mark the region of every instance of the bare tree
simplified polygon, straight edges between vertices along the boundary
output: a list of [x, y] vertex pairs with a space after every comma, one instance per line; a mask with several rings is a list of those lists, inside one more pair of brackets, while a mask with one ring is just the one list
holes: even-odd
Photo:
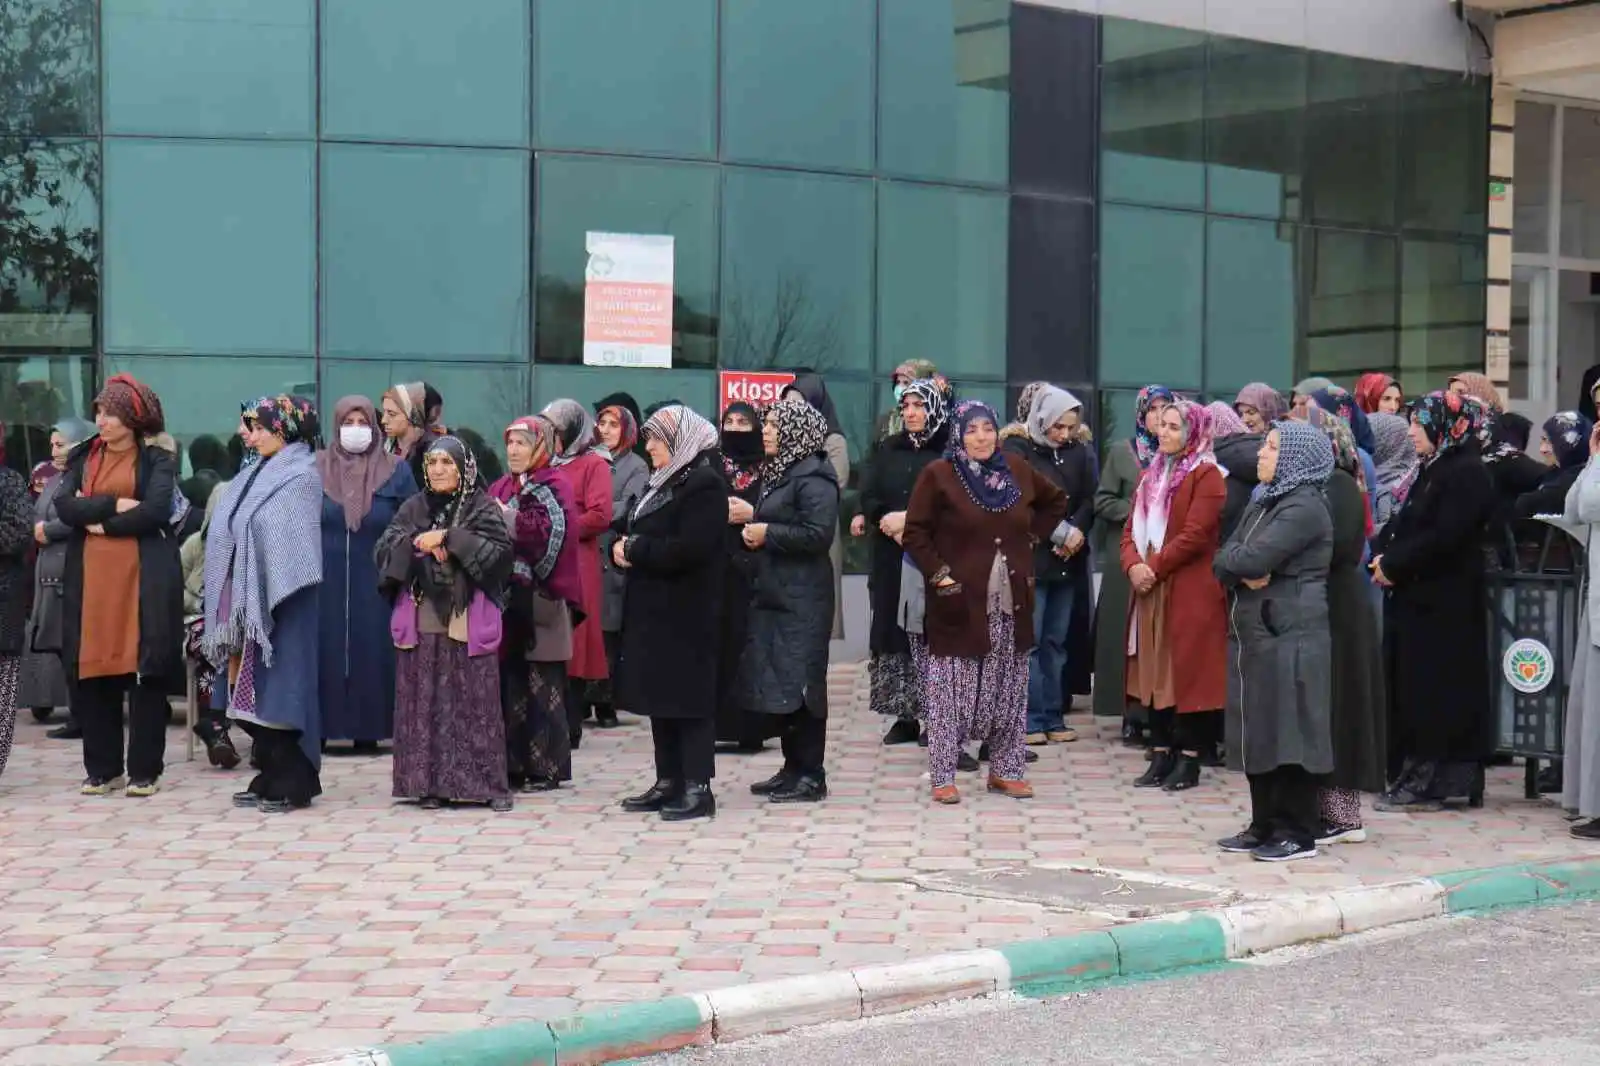
[[723, 364], [747, 369], [807, 366], [821, 373], [843, 364], [838, 312], [826, 312], [811, 295], [808, 277], [786, 269], [774, 277], [770, 296], [751, 294], [736, 277], [730, 280], [729, 292], [725, 295], [722, 322]]

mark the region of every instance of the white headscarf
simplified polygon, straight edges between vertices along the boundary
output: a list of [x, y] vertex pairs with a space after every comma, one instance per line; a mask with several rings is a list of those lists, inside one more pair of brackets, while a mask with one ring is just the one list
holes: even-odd
[[1071, 437], [1060, 446], [1049, 440], [1048, 431], [1062, 419], [1066, 413], [1083, 408], [1081, 402], [1067, 390], [1046, 384], [1033, 395], [1026, 420], [1026, 426], [1030, 439], [1040, 447], [1057, 448], [1073, 441]]

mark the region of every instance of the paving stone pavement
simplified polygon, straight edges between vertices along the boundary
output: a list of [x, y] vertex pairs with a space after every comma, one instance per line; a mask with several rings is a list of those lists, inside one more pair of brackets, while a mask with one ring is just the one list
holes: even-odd
[[347, 1046], [397, 1041], [633, 1000], [1094, 928], [1104, 920], [1030, 905], [917, 890], [897, 877], [1026, 861], [1071, 863], [1158, 874], [1263, 895], [1317, 891], [1473, 867], [1588, 853], [1553, 808], [1520, 798], [1520, 770], [1495, 771], [1486, 810], [1427, 816], [1369, 815], [1370, 843], [1329, 848], [1317, 860], [1277, 866], [1217, 852], [1210, 842], [1241, 827], [1248, 797], [1241, 777], [1208, 770], [1202, 787], [1177, 797], [1128, 787], [1143, 759], [1116, 744], [1114, 725], [1076, 718], [1082, 742], [1045, 749], [1032, 774], [1039, 796], [1026, 804], [983, 793], [978, 775], [964, 775], [961, 805], [930, 806], [921, 748], [880, 746], [882, 724], [867, 711], [863, 668], [835, 667], [829, 800], [820, 806], [767, 807], [744, 788], [776, 769], [778, 754], [719, 757], [717, 819], [677, 825], [619, 811], [616, 800], [652, 780], [647, 724], [590, 734], [576, 758], [577, 785], [558, 794], [522, 798], [511, 815], [466, 808], [429, 813], [390, 802], [388, 757], [326, 759], [323, 796], [312, 810], [273, 817], [229, 805], [245, 776], [182, 761], [182, 733], [173, 728], [163, 793], [150, 800], [78, 797], [78, 746], [49, 740], [25, 714], [0, 793], [0, 1066], [57, 1066], [105, 1062], [254, 1066]]

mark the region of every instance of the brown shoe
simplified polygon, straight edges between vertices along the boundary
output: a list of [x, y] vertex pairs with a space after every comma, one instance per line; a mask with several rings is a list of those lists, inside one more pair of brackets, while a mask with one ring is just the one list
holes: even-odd
[[1019, 799], [1033, 798], [1034, 790], [1030, 783], [1024, 780], [1008, 780], [990, 776], [987, 785], [988, 791], [1001, 794], [1010, 798]]
[[1025, 740], [1026, 745], [1031, 746], [1045, 746], [1048, 742], [1047, 734], [1043, 732], [1026, 733]]
[[932, 789], [932, 799], [936, 804], [952, 805], [960, 802], [959, 792], [954, 784], [944, 786], [937, 786]]
[[1078, 733], [1073, 729], [1069, 728], [1065, 728], [1061, 730], [1050, 731], [1045, 734], [1049, 743], [1053, 744], [1074, 742], [1078, 740]]

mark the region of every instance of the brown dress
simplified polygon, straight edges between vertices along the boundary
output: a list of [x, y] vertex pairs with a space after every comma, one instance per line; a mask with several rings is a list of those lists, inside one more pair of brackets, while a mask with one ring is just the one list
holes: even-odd
[[[133, 675], [138, 673], [140, 633], [139, 619], [140, 569], [138, 538], [89, 535], [84, 540], [82, 565], [85, 579], [79, 650], [79, 679]], [[134, 499], [139, 448], [131, 448], [120, 453], [106, 449], [93, 483], [85, 486], [86, 494]]]

